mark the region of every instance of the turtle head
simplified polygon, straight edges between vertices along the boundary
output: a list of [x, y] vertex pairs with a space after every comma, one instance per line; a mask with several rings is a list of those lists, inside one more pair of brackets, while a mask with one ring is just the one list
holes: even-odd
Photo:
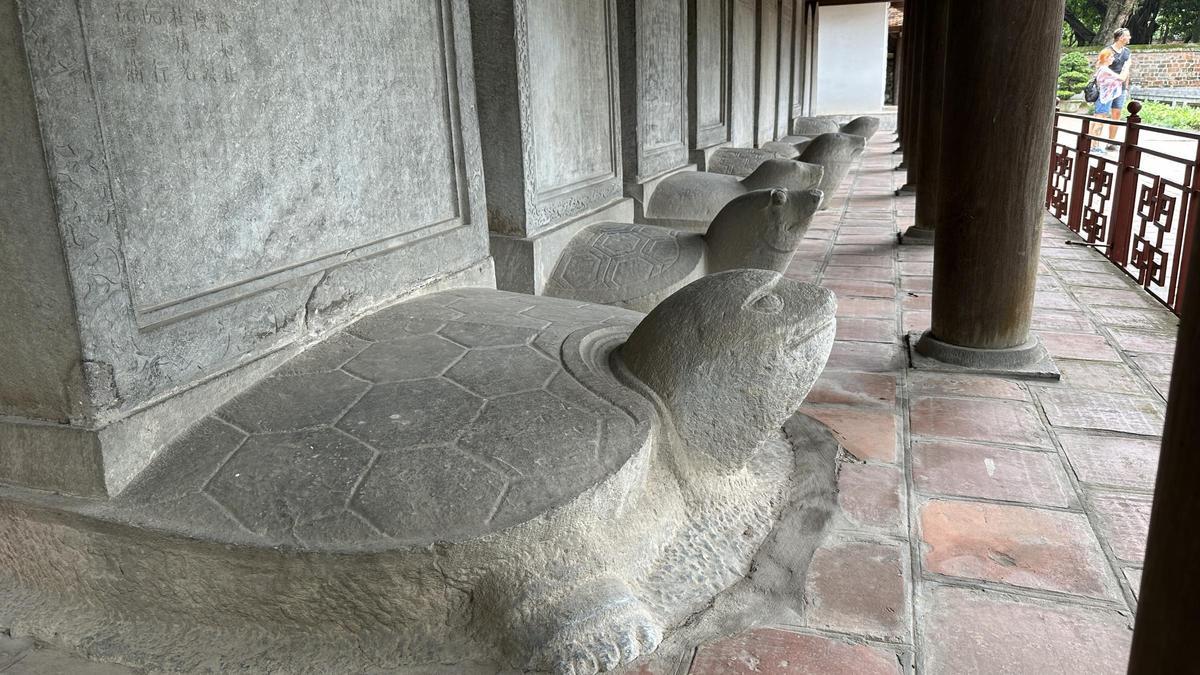
[[823, 193], [816, 189], [796, 190], [769, 188], [746, 193], [727, 203], [714, 219], [705, 235], [709, 251], [709, 271], [722, 271], [739, 268], [765, 269], [781, 272], [786, 269], [807, 231], [812, 218], [822, 201]]
[[792, 280], [772, 271], [741, 269], [706, 276], [673, 293], [640, 322], [621, 349], [620, 357], [631, 373], [659, 395], [688, 451], [686, 457], [706, 458], [724, 472], [740, 470], [768, 436], [796, 410], [823, 369], [834, 339], [836, 299], [824, 288]]

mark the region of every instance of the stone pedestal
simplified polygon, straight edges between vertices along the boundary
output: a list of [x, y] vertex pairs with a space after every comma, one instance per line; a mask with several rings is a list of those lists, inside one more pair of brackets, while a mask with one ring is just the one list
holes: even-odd
[[[993, 372], [1035, 362], [1046, 355], [1030, 332], [1039, 255], [1045, 181], [1050, 148], [1057, 59], [1045, 58], [1058, 52], [1063, 1], [1017, 0], [980, 0], [970, 3], [950, 3], [945, 86], [947, 92], [972, 92], [971, 96], [948, 96], [944, 99], [938, 210], [941, 220], [936, 231], [931, 329], [915, 348], [926, 356]], [[1012, 100], [1030, 101], [1029, 105], [1009, 109], [1009, 114], [998, 116], [994, 112]], [[977, 85], [1003, 77], [1011, 86], [1004, 90]], [[1006, 34], [993, 29], [1002, 25], [1022, 26], [1018, 34]], [[1015, 38], [1025, 47], [1015, 56], [1009, 48]], [[999, 163], [991, 160], [1001, 155], [1010, 159]]]
[[[554, 249], [535, 241], [585, 216], [617, 206], [624, 198], [617, 39], [618, 11], [614, 0], [590, 0], [568, 3], [545, 0], [477, 0], [470, 3], [481, 134], [489, 140], [483, 150], [483, 166], [487, 181], [488, 223], [497, 257], [504, 260], [497, 272], [503, 288], [530, 292], [539, 288], [535, 270], [555, 261], [508, 255], [514, 246], [539, 256]], [[686, 162], [686, 141], [680, 142]]]
[[102, 496], [119, 492], [149, 463], [163, 443], [236, 393], [290, 351], [356, 316], [456, 274], [468, 283], [491, 284], [466, 0], [337, 5], [297, 0], [285, 12], [253, 4], [195, 0], [186, 7], [155, 3], [39, 2], [0, 4], [0, 61], [6, 93], [0, 105], [0, 192], [6, 196], [0, 235], [0, 482], [79, 495]]

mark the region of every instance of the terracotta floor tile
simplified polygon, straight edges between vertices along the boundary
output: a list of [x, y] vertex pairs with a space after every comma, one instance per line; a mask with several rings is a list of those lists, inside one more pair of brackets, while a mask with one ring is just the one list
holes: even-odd
[[826, 278], [821, 281], [822, 286], [834, 292], [839, 298], [846, 297], [862, 297], [894, 299], [896, 292], [896, 287], [890, 283], [836, 279], [830, 279]]
[[1004, 399], [1022, 401], [1029, 401], [1029, 395], [1022, 385], [1014, 381], [995, 377], [911, 371], [909, 375], [909, 382], [914, 393], [929, 396], [959, 396]]
[[1031, 326], [1036, 331], [1063, 331], [1097, 333], [1096, 329], [1087, 316], [1080, 312], [1065, 312], [1050, 310], [1035, 310], [1032, 317]]
[[823, 279], [839, 279], [886, 282], [891, 282], [894, 278], [894, 274], [891, 269], [880, 267], [848, 267], [829, 265], [824, 272]]
[[863, 644], [857, 644], [822, 636], [802, 634], [771, 628], [757, 628], [700, 647], [691, 666], [690, 675], [898, 675], [902, 672], [895, 653]]
[[844, 317], [853, 318], [893, 318], [896, 313], [896, 302], [891, 299], [882, 299], [850, 297], [838, 298], [838, 306], [836, 315], [839, 319]]
[[894, 320], [886, 319], [872, 319], [846, 317], [837, 319], [836, 334], [835, 340], [886, 343], [890, 344], [898, 342], [900, 337]]
[[905, 311], [918, 310], [931, 310], [932, 300], [932, 295], [928, 294], [919, 294], [904, 290], [901, 294], [902, 306]]
[[918, 397], [913, 400], [910, 415], [911, 430], [914, 435], [1046, 447], [1050, 446], [1050, 440], [1035, 409], [1030, 404], [984, 399], [956, 399], [929, 397]]
[[901, 289], [907, 291], [926, 293], [932, 293], [932, 277], [916, 276], [905, 276], [901, 278]]
[[1178, 329], [1178, 318], [1165, 309], [1146, 309], [1110, 306], [1098, 306], [1092, 308], [1092, 312], [1103, 324], [1111, 326], [1120, 326], [1138, 329]]
[[1151, 393], [1138, 377], [1129, 368], [1122, 364], [1064, 359], [1056, 359], [1055, 363], [1059, 367], [1062, 377], [1060, 384], [1069, 389], [1089, 389], [1114, 393], [1145, 394]]
[[896, 440], [896, 417], [891, 411], [868, 408], [832, 407], [821, 407], [806, 405], [801, 408], [801, 412], [822, 422], [829, 427], [847, 452], [861, 460], [875, 460], [885, 462], [895, 462], [897, 457]]
[[894, 406], [896, 399], [896, 380], [894, 376], [885, 374], [825, 370], [804, 401], [810, 404], [830, 404], [869, 405], [889, 407]]
[[1157, 439], [1114, 436], [1103, 436], [1074, 432], [1057, 432], [1056, 434], [1078, 479], [1082, 482], [1094, 485], [1153, 491], [1161, 445]]
[[1152, 502], [1150, 497], [1097, 492], [1089, 495], [1089, 500], [1098, 518], [1100, 535], [1108, 544], [1116, 557], [1123, 561], [1133, 563], [1141, 563], [1144, 559]]
[[1084, 360], [1120, 362], [1122, 358], [1109, 344], [1103, 336], [1092, 334], [1070, 333], [1039, 330], [1037, 334], [1041, 339], [1043, 344], [1052, 357]]
[[1056, 454], [1027, 450], [1008, 449], [1000, 447], [958, 442], [914, 441], [912, 445], [913, 478], [916, 489], [927, 494], [1000, 500], [1060, 507], [1075, 506], [1077, 501]]
[[1036, 291], [1034, 301], [1034, 307], [1044, 309], [1060, 311], [1079, 311], [1079, 308], [1067, 293], [1059, 291]]
[[808, 569], [805, 597], [806, 610], [805, 619], [809, 628], [830, 630], [889, 641], [908, 640], [908, 601], [906, 559], [909, 554], [906, 546], [896, 543], [883, 543], [834, 540], [818, 549]]
[[925, 546], [923, 557], [925, 571], [951, 576], [1104, 599], [1120, 599], [1106, 560], [1085, 515], [1030, 507], [955, 501], [931, 500], [922, 506], [920, 513], [921, 536]]
[[1132, 635], [1131, 619], [1114, 611], [1051, 603], [935, 584], [927, 593], [928, 600], [923, 611], [923, 674], [928, 675], [1125, 675]]
[[1125, 328], [1119, 328], [1113, 327], [1110, 331], [1119, 349], [1130, 352], [1175, 355], [1176, 332], [1164, 330], [1156, 332], [1136, 331]]
[[1090, 306], [1111, 306], [1150, 309], [1157, 309], [1163, 307], [1146, 292], [1139, 290], [1112, 289], [1084, 288], [1074, 292], [1081, 302]]
[[834, 266], [865, 266], [886, 268], [890, 270], [895, 270], [895, 264], [891, 255], [832, 255], [829, 260], [829, 265]]
[[836, 341], [827, 363], [827, 368], [873, 372], [885, 372], [896, 371], [907, 366], [907, 359], [900, 346], [875, 343]]
[[[932, 276], [933, 272], [933, 263], [920, 261], [907, 260], [905, 253], [912, 250], [911, 248], [903, 248], [901, 255], [901, 261], [899, 264], [900, 275], [905, 276]], [[929, 260], [933, 260], [930, 255]]]
[[838, 479], [838, 503], [847, 526], [857, 529], [878, 530], [890, 533], [902, 533], [905, 528], [905, 514], [902, 508], [901, 490], [904, 479], [902, 471], [896, 466], [847, 462], [841, 464]]
[[1150, 436], [1161, 435], [1164, 420], [1160, 403], [1151, 397], [1078, 390], [1041, 388], [1036, 394], [1052, 426], [1058, 427], [1113, 431]]
[[905, 333], [918, 332], [923, 332], [927, 330], [931, 327], [931, 311], [925, 310], [903, 310], [902, 317], [903, 329]]

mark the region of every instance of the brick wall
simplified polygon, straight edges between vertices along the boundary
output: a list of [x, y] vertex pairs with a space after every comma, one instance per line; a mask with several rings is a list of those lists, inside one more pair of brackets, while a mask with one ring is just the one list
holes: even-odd
[[[1177, 87], [1200, 88], [1200, 48], [1188, 49], [1153, 51], [1133, 51], [1132, 60], [1134, 64], [1133, 81], [1134, 86], [1153, 88], [1164, 87]], [[1097, 57], [1096, 53], [1088, 54], [1090, 62], [1094, 65]]]

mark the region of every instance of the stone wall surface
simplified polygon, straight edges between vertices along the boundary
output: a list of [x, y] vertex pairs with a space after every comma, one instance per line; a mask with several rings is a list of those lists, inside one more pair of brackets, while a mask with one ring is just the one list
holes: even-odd
[[[1190, 49], [1175, 49], [1156, 51], [1132, 51], [1132, 61], [1133, 65], [1132, 80], [1133, 86], [1152, 88], [1200, 88], [1200, 47]], [[1090, 62], [1094, 68], [1099, 52], [1088, 54]]]
[[[4, 135], [17, 151], [3, 156], [0, 180], [23, 183], [19, 212], [4, 221], [4, 239], [33, 251], [39, 270], [17, 267], [18, 283], [35, 297], [5, 294], [20, 321], [6, 324], [5, 343], [46, 344], [49, 357], [25, 360], [17, 379], [0, 382], [2, 413], [97, 428], [290, 344], [302, 341], [457, 270], [467, 269], [488, 258], [466, 0], [432, 2], [371, 0], [335, 5], [314, 0], [267, 3], [196, 0], [149, 3], [47, 0], [20, 4], [19, 18], [7, 2], [0, 20], [13, 39], [4, 40], [3, 79], [18, 95], [0, 103]], [[65, 395], [29, 390], [31, 367], [50, 383], [68, 382]], [[56, 224], [58, 243], [47, 240], [38, 223]], [[22, 360], [12, 347], [2, 348], [5, 362]]]

